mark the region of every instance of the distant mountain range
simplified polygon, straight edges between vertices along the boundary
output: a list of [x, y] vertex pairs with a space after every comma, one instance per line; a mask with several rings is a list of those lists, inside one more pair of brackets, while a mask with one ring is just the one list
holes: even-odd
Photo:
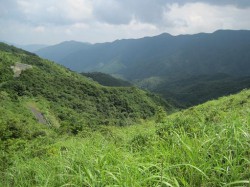
[[[184, 105], [192, 105], [229, 93], [233, 93], [241, 89], [249, 87], [248, 76], [250, 76], [250, 31], [244, 30], [235, 31], [229, 30], [220, 30], [210, 34], [202, 33], [191, 35], [184, 35], [174, 36], [165, 33], [154, 37], [147, 37], [139, 39], [133, 39], [119, 40], [109, 43], [91, 44], [75, 42], [76, 41], [67, 42], [41, 49], [35, 52], [40, 56], [55, 61], [75, 71], [82, 72], [88, 72], [99, 71], [121, 77], [134, 83], [142, 87], [161, 94], [167, 99], [171, 94], [180, 101], [182, 101], [176, 95], [183, 97], [188, 93], [199, 92], [197, 98], [192, 101], [185, 102]], [[213, 80], [212, 84], [224, 85], [225, 80], [227, 84], [221, 94], [216, 94], [217, 86], [211, 86], [211, 82], [208, 84], [202, 84], [208, 80]], [[210, 92], [216, 92], [210, 97], [206, 97], [207, 93], [204, 89]], [[232, 89], [231, 84], [238, 85], [236, 89]], [[185, 86], [178, 84], [185, 81]], [[202, 95], [198, 89], [197, 88], [203, 89]], [[219, 75], [226, 75], [223, 79]], [[240, 81], [243, 76], [244, 81]], [[175, 84], [174, 87], [169, 85]], [[192, 87], [193, 91], [189, 91]]]
[[[91, 44], [74, 41], [66, 41], [59, 44], [51, 46], [46, 47], [39, 50], [34, 53], [36, 53], [40, 56], [47, 59], [52, 60], [67, 67], [68, 67], [68, 64], [63, 62], [63, 58], [64, 59], [70, 56], [74, 53], [78, 53], [79, 52], [84, 51], [90, 47], [91, 47]], [[72, 70], [77, 70], [75, 69], [74, 69]], [[71, 63], [70, 61], [69, 64]]]
[[92, 45], [73, 41], [69, 42], [64, 42], [60, 44], [41, 49], [36, 52], [39, 56], [53, 60], [71, 69], [79, 72], [98, 71], [111, 74], [120, 74], [125, 78], [130, 80], [147, 78], [153, 76], [174, 76], [177, 74], [184, 74], [193, 75], [202, 74], [225, 73], [236, 75], [249, 75], [250, 71], [250, 66], [249, 62], [250, 56], [250, 31], [224, 31], [220, 30], [210, 34], [200, 33], [202, 34], [172, 36], [168, 34], [162, 34], [158, 36], [138, 39], [133, 39], [119, 40], [109, 43], [96, 44]]

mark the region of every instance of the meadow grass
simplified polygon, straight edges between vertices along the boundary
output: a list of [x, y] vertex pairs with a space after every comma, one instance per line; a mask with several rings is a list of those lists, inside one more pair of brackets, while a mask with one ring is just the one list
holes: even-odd
[[174, 187], [183, 186], [191, 187], [196, 186], [249, 186], [250, 172], [250, 91], [244, 91], [239, 94], [206, 103], [168, 116], [157, 123], [153, 121], [142, 122], [142, 124], [124, 127], [104, 126], [95, 132], [87, 134], [83, 132], [75, 136], [68, 136], [64, 135], [49, 139], [42, 137], [33, 142], [25, 141], [14, 144], [15, 150], [12, 156], [12, 163], [2, 174], [0, 186], [92, 186], [96, 187], [107, 186], [131, 186], [135, 187], [164, 186], [170, 186]]

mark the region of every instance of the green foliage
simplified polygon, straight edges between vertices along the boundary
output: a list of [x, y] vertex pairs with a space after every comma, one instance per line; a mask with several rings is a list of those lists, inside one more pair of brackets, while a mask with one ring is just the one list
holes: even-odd
[[92, 79], [100, 84], [104, 86], [119, 87], [127, 87], [132, 86], [132, 84], [124, 80], [117, 78], [114, 77], [108, 74], [103, 73], [99, 72], [94, 72], [90, 73], [80, 73], [83, 75]]
[[[236, 93], [246, 88], [250, 88], [250, 65], [249, 61], [250, 57], [250, 31], [235, 31], [226, 30], [222, 31], [217, 31], [211, 34], [201, 34], [172, 36], [168, 34], [164, 34], [153, 37], [149, 37], [133, 40], [120, 40], [109, 43], [96, 44], [83, 48], [74, 48], [75, 44], [67, 43], [67, 49], [71, 46], [74, 52], [60, 47], [66, 44], [65, 43], [47, 48], [43, 49], [40, 55], [52, 60], [56, 58], [58, 63], [62, 64], [75, 71], [84, 72], [100, 71], [106, 73], [119, 75], [140, 87], [161, 95], [170, 103], [174, 104], [177, 108], [186, 108], [223, 96]], [[65, 58], [60, 58], [62, 55], [66, 54]], [[97, 82], [103, 81], [98, 79]]]
[[100, 186], [171, 186], [175, 187], [182, 186], [249, 186], [250, 168], [249, 158], [250, 116], [250, 90], [245, 90], [239, 94], [206, 103], [168, 116], [163, 123], [158, 123], [156, 128], [154, 122], [144, 122], [140, 125], [121, 127], [103, 127], [92, 133], [80, 133], [76, 136], [58, 136], [52, 140], [49, 136], [36, 138], [31, 141], [19, 139], [13, 142], [9, 142], [8, 148], [9, 152], [2, 155], [4, 169], [1, 176], [1, 186]]
[[[54, 64], [34, 56], [4, 52], [0, 52], [1, 57], [5, 56], [11, 62], [19, 61], [33, 65], [32, 69], [25, 70], [20, 77], [7, 79], [0, 86], [0, 176], [0, 186], [136, 186], [174, 186], [245, 186], [249, 185], [250, 149], [250, 90], [245, 90], [238, 94], [222, 98], [166, 116], [163, 109], [156, 106], [155, 101], [160, 102], [159, 98], [151, 98], [143, 91], [136, 88], [119, 88], [103, 87], [83, 77]], [[39, 124], [31, 112], [29, 107], [34, 107], [46, 118], [47, 124]], [[157, 121], [148, 121], [148, 117], [155, 115]]]
[[161, 123], [165, 122], [165, 121], [167, 117], [166, 111], [161, 107], [158, 107], [155, 117], [156, 118], [155, 121], [157, 123]]
[[8, 45], [4, 43], [0, 42], [0, 51], [8, 52], [13, 53], [25, 54], [35, 56], [37, 56], [33, 53], [31, 53], [27, 51], [17, 48], [13, 46]]
[[[135, 120], [149, 118], [154, 116], [156, 107], [155, 102], [143, 91], [133, 87], [123, 88], [114, 88], [104, 87], [94, 82], [83, 76], [79, 75], [49, 61], [44, 60], [36, 56], [22, 53], [19, 50], [18, 53], [12, 53], [0, 51], [1, 68], [0, 71], [3, 75], [1, 78], [3, 83], [0, 85], [0, 89], [6, 92], [13, 101], [14, 102], [22, 97], [27, 97], [31, 99], [36, 98], [41, 101], [47, 101], [48, 109], [49, 107], [48, 115], [60, 124], [62, 126], [57, 130], [63, 133], [71, 133], [76, 134], [86, 128], [94, 128], [97, 126], [102, 124], [123, 126], [132, 124]], [[13, 72], [9, 67], [17, 62], [32, 65], [32, 68], [26, 70], [21, 73], [20, 77], [13, 78]]]
[[[248, 76], [236, 77], [225, 74], [213, 74], [211, 75], [186, 76], [174, 77], [171, 78], [167, 77], [161, 77], [162, 81], [159, 85], [152, 83], [151, 87], [150, 89], [150, 85], [148, 90], [158, 93], [170, 102], [168, 98], [172, 98], [175, 101], [178, 103], [172, 103], [180, 108], [185, 108], [193, 106], [199, 104], [203, 103], [212, 99], [215, 99], [222, 96], [228, 95], [239, 92], [243, 89], [250, 88], [250, 77]], [[141, 88], [147, 89], [144, 84], [144, 80], [142, 80], [137, 83]]]

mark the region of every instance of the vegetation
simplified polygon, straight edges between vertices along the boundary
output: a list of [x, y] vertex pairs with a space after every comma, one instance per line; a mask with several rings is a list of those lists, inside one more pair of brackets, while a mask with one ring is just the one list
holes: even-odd
[[[154, 37], [147, 37], [139, 39], [133, 39], [119, 40], [109, 43], [94, 44], [84, 48], [80, 46], [69, 54], [67, 50], [62, 49], [60, 54], [68, 54], [62, 59], [56, 61], [71, 69], [80, 72], [88, 72], [99, 71], [111, 74], [119, 74], [127, 80], [145, 79], [151, 77], [174, 76], [183, 77], [183, 75], [210, 75], [218, 73], [223, 73], [236, 76], [247, 76], [250, 72], [249, 60], [250, 56], [249, 52], [250, 48], [250, 31], [244, 30], [237, 31], [227, 30], [220, 30], [211, 34], [199, 33], [201, 34], [173, 36], [165, 33]], [[60, 50], [61, 45], [69, 44], [67, 48], [76, 46], [69, 43], [63, 43], [63, 44], [49, 48], [45, 54], [38, 51], [37, 54], [50, 59], [58, 56], [56, 52], [50, 53], [52, 50], [56, 51]]]
[[[87, 78], [70, 71], [51, 62], [41, 59], [34, 55], [29, 55], [22, 53], [12, 53], [0, 51], [1, 71], [0, 69], [1, 78], [0, 87], [2, 91], [6, 92], [13, 102], [19, 102], [23, 98], [27, 98], [31, 100], [35, 100], [39, 103], [40, 98], [46, 101], [48, 110], [57, 120], [66, 131], [74, 132], [82, 129], [82, 126], [93, 126], [101, 124], [124, 125], [129, 124], [138, 119], [144, 119], [152, 117], [155, 113], [157, 107], [153, 99], [149, 97], [149, 94], [134, 87], [122, 88], [118, 88], [104, 87]], [[13, 73], [10, 67], [18, 62], [20, 63], [32, 65], [32, 68], [26, 70], [21, 73], [20, 77], [16, 78], [13, 77]], [[74, 129], [69, 130], [69, 126]]]
[[235, 77], [225, 74], [214, 74], [212, 75], [205, 75], [189, 76], [178, 78], [168, 78], [164, 77], [152, 78], [149, 79], [136, 81], [135, 84], [142, 88], [153, 92], [158, 93], [164, 98], [168, 100], [171, 98], [176, 104], [174, 105], [180, 108], [185, 108], [193, 106], [199, 104], [203, 103], [212, 99], [215, 99], [219, 97], [236, 93], [244, 89], [250, 88], [250, 76]]
[[181, 112], [175, 113], [167, 117], [161, 114], [158, 123], [148, 122], [137, 125], [124, 127], [102, 126], [97, 131], [90, 133], [82, 132], [75, 136], [57, 135], [48, 127], [41, 135], [28, 138], [1, 140], [2, 151], [1, 155], [2, 165], [1, 186], [139, 186], [239, 186], [249, 186], [250, 171], [249, 148], [250, 129], [249, 125], [250, 119], [250, 91], [246, 90], [236, 95], [222, 98]]
[[[15, 186], [136, 186], [140, 187], [159, 186], [188, 186], [246, 186], [250, 184], [250, 141], [250, 90], [245, 90], [237, 94], [211, 101], [201, 105], [170, 114], [174, 110], [167, 102], [163, 105], [168, 108], [168, 113], [156, 103], [162, 103], [161, 98], [133, 87], [106, 87], [51, 62], [23, 52], [14, 48], [12, 52], [7, 45], [0, 45], [4, 50], [0, 51], [0, 71], [1, 75], [0, 92], [0, 186], [10, 187]], [[32, 68], [22, 71], [19, 77], [15, 77], [10, 67], [16, 63], [31, 64]], [[45, 123], [38, 123], [41, 117]]]
[[[75, 71], [86, 72], [100, 71], [105, 73], [118, 75], [142, 88], [145, 88], [155, 93], [159, 94], [168, 100], [170, 98], [181, 107], [185, 108], [206, 102], [206, 101], [230, 94], [236, 93], [245, 88], [250, 88], [250, 65], [249, 61], [250, 57], [250, 31], [243, 31], [221, 30], [210, 34], [203, 33], [191, 35], [172, 36], [168, 34], [162, 34], [158, 36], [138, 39], [118, 40], [110, 43], [94, 44], [84, 48], [77, 48], [69, 53], [58, 46], [54, 46], [51, 48], [44, 49], [45, 53], [38, 52], [37, 54], [50, 59], [54, 59], [59, 54], [67, 54], [64, 58], [56, 61]], [[67, 43], [69, 49], [71, 44]], [[60, 53], [56, 52], [62, 49]]]
[[83, 75], [90, 78], [95, 81], [104, 86], [119, 87], [125, 87], [132, 86], [132, 84], [127, 81], [117, 78], [114, 77], [108, 74], [103, 73], [99, 72], [93, 72], [89, 73], [80, 73]]

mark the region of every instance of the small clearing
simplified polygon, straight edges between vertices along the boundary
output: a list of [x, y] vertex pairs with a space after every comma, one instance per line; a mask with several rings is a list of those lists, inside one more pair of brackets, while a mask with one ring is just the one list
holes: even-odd
[[32, 66], [27, 64], [19, 63], [21, 62], [17, 62], [16, 61], [15, 66], [11, 66], [11, 70], [12, 69], [14, 73], [14, 77], [19, 77], [21, 75], [22, 71], [32, 68]]

